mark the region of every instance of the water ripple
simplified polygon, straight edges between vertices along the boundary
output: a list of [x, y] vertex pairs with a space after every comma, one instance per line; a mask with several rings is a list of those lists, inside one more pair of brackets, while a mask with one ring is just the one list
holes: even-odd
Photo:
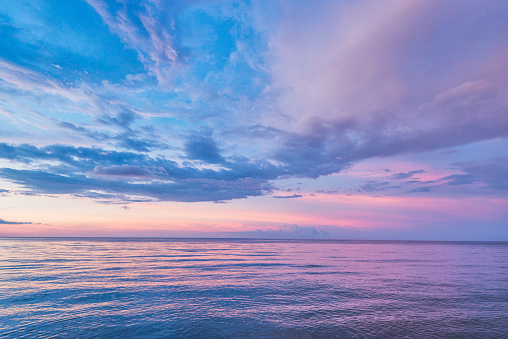
[[508, 338], [508, 271], [508, 243], [482, 243], [387, 242], [216, 240], [76, 239], [0, 239], [0, 338], [62, 338], [132, 337], [155, 338], [167, 337], [184, 338], [419, 338]]

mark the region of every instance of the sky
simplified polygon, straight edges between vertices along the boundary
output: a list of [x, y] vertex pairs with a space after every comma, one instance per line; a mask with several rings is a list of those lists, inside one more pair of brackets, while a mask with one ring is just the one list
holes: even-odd
[[0, 7], [0, 236], [80, 236], [221, 237], [458, 240], [508, 240], [508, 5], [507, 1], [429, 0], [246, 1], [82, 0], [21, 0], [3, 1]]

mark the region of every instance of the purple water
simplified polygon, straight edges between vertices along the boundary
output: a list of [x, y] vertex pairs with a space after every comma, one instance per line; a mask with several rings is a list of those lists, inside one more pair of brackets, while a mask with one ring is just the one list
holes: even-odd
[[16, 338], [97, 338], [168, 338], [480, 338], [508, 338], [508, 243], [415, 242], [260, 240], [174, 239], [101, 239], [69, 238], [38, 239], [2, 238], [0, 242], [0, 336]]

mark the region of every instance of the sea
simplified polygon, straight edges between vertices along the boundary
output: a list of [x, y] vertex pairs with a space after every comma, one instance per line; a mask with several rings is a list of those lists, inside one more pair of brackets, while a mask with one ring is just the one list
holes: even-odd
[[0, 238], [0, 338], [425, 338], [508, 338], [508, 242], [351, 241], [317, 240], [89, 238]]

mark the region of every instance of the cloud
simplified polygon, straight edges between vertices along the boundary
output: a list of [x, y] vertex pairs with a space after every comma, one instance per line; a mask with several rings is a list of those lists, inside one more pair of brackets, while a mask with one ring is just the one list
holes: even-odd
[[423, 193], [430, 192], [432, 190], [432, 186], [429, 186], [425, 187], [420, 187], [413, 189], [410, 190], [405, 193]]
[[138, 118], [137, 114], [128, 109], [124, 109], [119, 112], [113, 115], [103, 115], [103, 117], [98, 119], [101, 123], [108, 125], [115, 125], [127, 130], [129, 130], [129, 126], [133, 123], [136, 118]]
[[185, 166], [180, 166], [175, 162], [160, 157], [155, 159], [142, 154], [130, 152], [107, 151], [102, 149], [54, 145], [39, 148], [27, 145], [14, 146], [0, 143], [5, 152], [0, 152], [0, 158], [7, 158], [23, 164], [29, 164], [33, 169], [0, 168], [0, 177], [19, 184], [35, 193], [44, 194], [70, 194], [98, 199], [109, 199], [123, 201], [140, 201], [148, 199], [191, 202], [196, 201], [218, 201], [245, 198], [249, 196], [259, 196], [272, 192], [272, 186], [264, 177], [268, 175], [261, 170], [258, 175], [254, 169], [259, 170], [259, 165], [241, 162], [228, 162], [229, 168], [215, 170], [198, 168], [189, 163]]
[[282, 199], [288, 199], [299, 198], [303, 197], [302, 195], [298, 194], [292, 194], [294, 195], [284, 196], [273, 196], [273, 198]]
[[132, 177], [153, 177], [153, 174], [149, 171], [145, 169], [138, 166], [123, 164], [125, 165], [115, 165], [108, 167], [103, 168], [103, 167], [96, 166], [91, 174], [97, 175], [108, 176]]
[[[82, 68], [73, 80], [58, 74], [78, 63], [78, 57], [68, 58], [63, 49], [36, 51], [28, 60], [47, 60], [39, 63], [21, 62], [17, 55], [5, 55], [0, 62], [0, 98], [2, 126], [16, 137], [0, 144], [0, 158], [5, 160], [0, 175], [40, 194], [72, 194], [107, 200], [221, 201], [271, 193], [273, 180], [293, 178], [315, 178], [341, 172], [364, 160], [427, 152], [499, 138], [508, 138], [508, 81], [506, 6], [495, 1], [489, 6], [450, 0], [445, 7], [437, 1], [410, 1], [389, 0], [372, 5], [369, 1], [341, 2], [322, 2], [316, 7], [304, 2], [274, 3], [177, 2], [143, 1], [137, 2], [88, 0], [89, 20], [79, 24], [102, 28], [109, 44], [116, 41], [121, 48], [109, 49], [97, 44], [89, 47], [103, 52], [97, 58], [119, 61], [117, 76], [111, 76], [107, 67]], [[487, 169], [505, 174], [502, 166], [491, 163], [465, 163], [457, 166], [462, 172], [446, 178], [451, 186], [483, 181], [489, 189], [504, 190], [505, 182]], [[359, 184], [357, 192], [391, 191], [402, 187], [420, 193], [431, 189], [404, 185], [428, 185], [407, 180], [425, 172], [417, 169]], [[88, 49], [76, 42], [75, 52]], [[72, 24], [72, 16], [60, 19]], [[26, 35], [39, 34], [26, 28]], [[9, 17], [18, 24], [24, 20]], [[47, 18], [57, 14], [48, 10]]]
[[360, 186], [357, 190], [357, 192], [374, 192], [387, 190], [400, 188], [402, 186], [398, 185], [393, 185], [389, 182], [383, 181], [385, 182], [375, 181], [369, 181], [363, 185]]
[[486, 184], [485, 188], [495, 190], [502, 190], [500, 191], [508, 190], [508, 158], [499, 157], [497, 158], [493, 158], [483, 162], [475, 161], [461, 162], [452, 164], [454, 168], [461, 170], [464, 174], [454, 174], [440, 179], [448, 181], [448, 185], [458, 186], [459, 185], [466, 185], [476, 183], [481, 183]]
[[50, 145], [42, 147], [38, 147], [27, 144], [13, 145], [5, 143], [0, 143], [0, 158], [12, 160], [24, 163], [35, 163], [42, 160], [48, 160], [57, 161], [79, 170], [91, 170], [98, 164], [105, 166], [128, 163], [138, 163], [148, 159], [147, 157], [141, 154], [130, 152], [123, 152], [106, 150], [96, 147], [76, 147], [69, 145]]
[[209, 163], [223, 163], [225, 159], [220, 155], [220, 151], [215, 141], [212, 136], [208, 133], [209, 134], [198, 134], [190, 135], [184, 143], [184, 149], [189, 159], [200, 160]]
[[141, 140], [130, 137], [127, 133], [127, 135], [121, 135], [115, 138], [119, 141], [115, 144], [119, 147], [129, 150], [134, 150], [140, 152], [149, 152], [153, 148], [157, 148], [166, 147], [158, 143], [147, 139]]
[[43, 96], [49, 98], [61, 97], [78, 102], [87, 98], [87, 96], [82, 90], [69, 88], [60, 84], [58, 80], [53, 79], [40, 73], [4, 60], [0, 60], [0, 75], [3, 83], [11, 88], [15, 92], [9, 94], [30, 94], [37, 98]]
[[325, 239], [330, 238], [330, 234], [324, 230], [320, 230], [312, 226], [285, 225], [283, 228], [276, 229], [260, 230], [259, 229], [253, 232], [243, 232], [252, 236], [260, 238], [272, 238], [295, 239]]
[[413, 170], [415, 171], [411, 171], [402, 173], [397, 173], [392, 175], [392, 178], [398, 180], [412, 178], [415, 174], [419, 174], [427, 172], [424, 170]]
[[[47, 194], [72, 194], [83, 197], [110, 199], [122, 201], [143, 201], [149, 198], [162, 201], [170, 201], [191, 202], [241, 199], [250, 196], [260, 196], [272, 191], [271, 185], [265, 181], [246, 178], [231, 181], [208, 179], [183, 179], [173, 182], [166, 180], [156, 180], [136, 182], [87, 177], [83, 175], [62, 175], [38, 171], [5, 169], [0, 169], [0, 177], [7, 179], [23, 186], [35, 192]], [[102, 191], [107, 193], [97, 193]]]
[[173, 38], [168, 30], [169, 25], [164, 25], [156, 19], [165, 13], [163, 11], [159, 11], [158, 2], [145, 2], [138, 4], [129, 4], [125, 3], [118, 5], [109, 4], [101, 0], [86, 0], [101, 17], [104, 22], [114, 34], [118, 35], [126, 45], [136, 51], [140, 60], [156, 77], [161, 85], [171, 83], [171, 68], [177, 60], [178, 55], [173, 46]]
[[[280, 140], [281, 146], [274, 151], [274, 158], [297, 168], [301, 175], [312, 177], [338, 172], [352, 163], [371, 158], [417, 153], [464, 145], [484, 140], [508, 137], [508, 105], [505, 99], [508, 92], [508, 83], [489, 66], [490, 60], [508, 47], [505, 26], [500, 14], [489, 18], [492, 9], [456, 1], [449, 2], [446, 7], [435, 1], [386, 1], [373, 6], [368, 2], [361, 1], [352, 3], [328, 2], [310, 9], [304, 3], [288, 6], [279, 32], [272, 37], [274, 89], [281, 93], [277, 99], [281, 110], [297, 122], [286, 129], [287, 135]], [[508, 62], [496, 59], [496, 66], [501, 74], [507, 74]], [[506, 7], [499, 1], [494, 6], [499, 13], [508, 14]]]
[[32, 222], [20, 222], [12, 221], [8, 221], [1, 219], [0, 220], [0, 224], [8, 225], [12, 225], [27, 224], [32, 224]]

